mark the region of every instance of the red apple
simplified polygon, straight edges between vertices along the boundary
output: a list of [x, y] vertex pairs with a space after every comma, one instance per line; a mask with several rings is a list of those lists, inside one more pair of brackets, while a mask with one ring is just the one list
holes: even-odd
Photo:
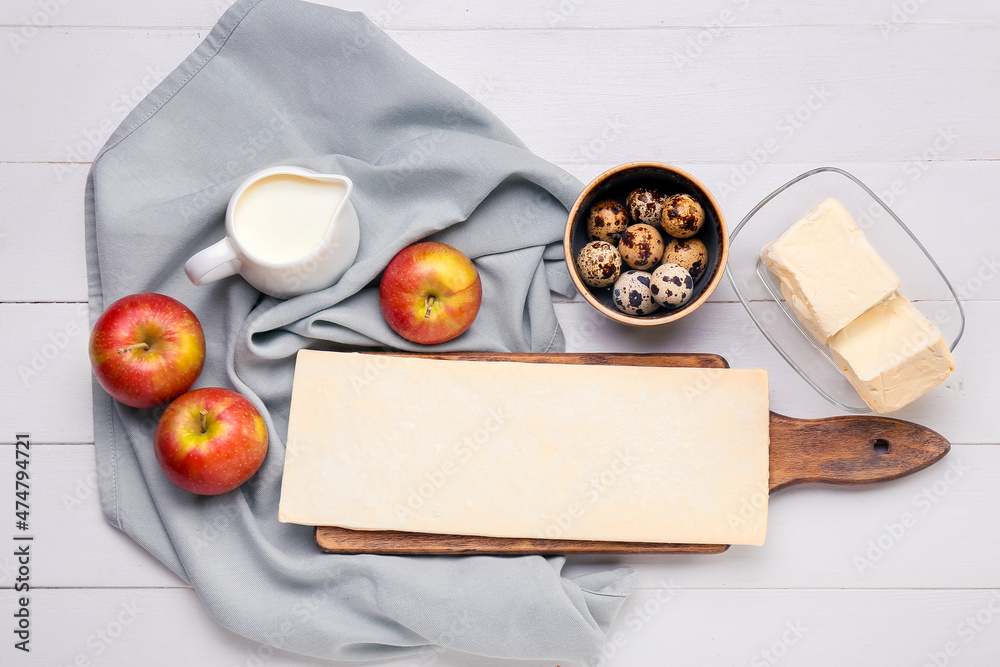
[[436, 344], [455, 338], [468, 329], [477, 316], [482, 301], [482, 283], [473, 262], [462, 252], [448, 245], [436, 242], [423, 242], [405, 248], [396, 255], [386, 269], [380, 285], [380, 305], [383, 316], [391, 328], [407, 340], [423, 344]]
[[228, 389], [211, 387], [194, 390], [175, 399], [167, 408], [160, 419], [154, 437], [154, 447], [157, 460], [168, 479], [179, 487], [189, 492], [204, 495], [215, 495], [228, 492], [238, 487], [253, 475], [261, 465], [267, 452], [268, 436], [264, 421], [254, 406], [241, 395]]
[[205, 357], [205, 342], [202, 327], [193, 312], [177, 300], [161, 294], [145, 293], [125, 297], [113, 303], [97, 320], [90, 337], [89, 352], [95, 375], [101, 386], [114, 398], [127, 405], [138, 408], [148, 408], [163, 404], [190, 389], [202, 371]]

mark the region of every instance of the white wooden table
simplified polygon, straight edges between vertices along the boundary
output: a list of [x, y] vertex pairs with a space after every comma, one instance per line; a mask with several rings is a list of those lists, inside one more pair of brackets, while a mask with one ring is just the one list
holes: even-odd
[[[612, 165], [638, 159], [664, 160], [687, 168], [716, 192], [732, 225], [773, 188], [806, 169], [825, 164], [845, 167], [880, 192], [926, 244], [963, 296], [969, 326], [956, 353], [958, 370], [942, 387], [898, 415], [938, 430], [956, 444], [945, 462], [903, 480], [866, 488], [798, 487], [774, 497], [767, 545], [706, 557], [576, 558], [569, 563], [570, 574], [626, 563], [639, 569], [639, 585], [612, 630], [603, 665], [1000, 665], [1000, 392], [996, 346], [1000, 320], [1000, 227], [995, 205], [1000, 174], [1000, 9], [993, 0], [778, 1], [756, 0], [594, 2], [590, 0], [419, 2], [415, 0], [355, 0], [340, 4], [365, 11], [406, 50], [492, 108], [533, 150], [587, 180]], [[5, 507], [0, 538], [0, 665], [320, 665], [245, 640], [216, 625], [191, 589], [102, 519], [95, 484], [90, 373], [87, 358], [82, 194], [90, 160], [124, 115], [201, 41], [228, 3], [208, 0], [5, 0], [0, 6], [0, 267], [0, 506]], [[572, 351], [682, 351], [723, 353], [734, 367], [762, 367], [770, 371], [772, 409], [798, 418], [836, 414], [768, 347], [725, 283], [699, 312], [670, 329], [629, 330], [602, 320], [581, 300], [556, 304]], [[26, 655], [12, 648], [17, 565], [11, 548], [15, 433], [33, 435], [32, 653]], [[397, 664], [508, 665], [444, 653]]]

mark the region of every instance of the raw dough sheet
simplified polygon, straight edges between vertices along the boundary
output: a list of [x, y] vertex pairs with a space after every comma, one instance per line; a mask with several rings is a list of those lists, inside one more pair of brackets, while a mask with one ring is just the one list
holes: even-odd
[[763, 370], [594, 366], [509, 362], [441, 360], [302, 350], [297, 357], [279, 515], [283, 522], [367, 530], [391, 530], [502, 537], [762, 545], [766, 529], [769, 465], [769, 425], [767, 375]]

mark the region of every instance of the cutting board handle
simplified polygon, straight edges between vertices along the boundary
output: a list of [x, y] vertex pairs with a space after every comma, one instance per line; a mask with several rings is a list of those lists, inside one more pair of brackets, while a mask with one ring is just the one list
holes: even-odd
[[823, 483], [847, 485], [865, 484], [894, 479], [921, 470], [941, 459], [950, 450], [950, 444], [944, 437], [932, 430], [917, 424], [885, 417], [867, 416], [843, 416], [818, 419], [797, 419], [771, 412], [770, 418], [770, 492], [800, 483]]

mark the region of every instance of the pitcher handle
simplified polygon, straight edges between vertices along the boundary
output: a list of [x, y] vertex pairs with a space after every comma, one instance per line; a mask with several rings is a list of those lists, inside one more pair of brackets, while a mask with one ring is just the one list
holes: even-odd
[[197, 253], [186, 262], [184, 267], [185, 272], [192, 283], [199, 286], [205, 285], [238, 273], [241, 266], [241, 262], [229, 238], [225, 238]]

